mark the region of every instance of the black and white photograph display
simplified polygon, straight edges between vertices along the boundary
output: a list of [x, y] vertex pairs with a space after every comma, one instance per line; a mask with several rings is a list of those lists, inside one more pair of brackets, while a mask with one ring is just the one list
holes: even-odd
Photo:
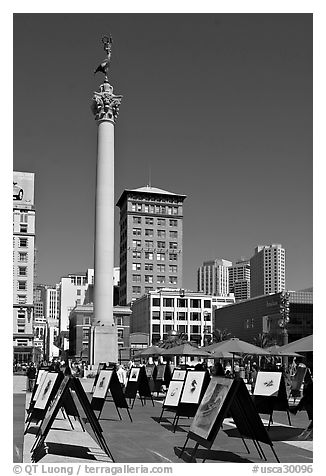
[[261, 396], [277, 396], [279, 390], [282, 374], [281, 372], [258, 372], [256, 381], [253, 394]]
[[37, 398], [35, 402], [35, 408], [43, 410], [46, 406], [49, 400], [52, 391], [58, 377], [58, 373], [56, 373], [48, 372], [45, 377], [41, 387], [38, 394]]
[[137, 382], [139, 376], [140, 368], [132, 368], [130, 372], [129, 379], [130, 382]]
[[176, 407], [178, 404], [180, 400], [181, 395], [184, 383], [183, 381], [171, 380], [167, 392], [164, 402], [164, 406], [169, 406]]
[[[282, 464], [306, 465], [309, 473], [313, 462], [313, 379], [320, 375], [312, 366], [323, 359], [313, 358], [313, 325], [324, 319], [314, 314], [313, 265], [313, 203], [321, 208], [315, 223], [323, 223], [323, 206], [318, 194], [313, 202], [313, 179], [325, 180], [318, 163], [324, 155], [318, 148], [324, 127], [313, 114], [325, 109], [317, 85], [326, 83], [323, 76], [324, 52], [318, 31], [325, 22], [322, 2], [259, 2], [214, 3], [189, 6], [165, 3], [147, 9], [137, 2], [132, 8], [101, 1], [84, 9], [78, 4], [18, 6], [14, 0], [12, 11], [4, 11], [3, 46], [3, 123], [3, 139], [9, 143], [2, 160], [3, 190], [10, 203], [2, 208], [9, 221], [10, 248], [3, 247], [13, 273], [8, 281], [5, 270], [3, 295], [13, 300], [3, 314], [4, 324], [13, 310], [12, 332], [3, 341], [12, 344], [13, 373], [12, 438], [3, 450], [18, 466], [31, 464], [36, 445], [38, 465], [107, 464], [108, 458], [102, 438], [110, 443], [116, 464], [168, 465], [195, 463], [225, 463], [248, 463], [254, 466], [275, 464], [275, 456], [269, 447], [264, 456], [255, 442], [263, 424]], [[42, 420], [48, 430], [40, 445], [35, 443]], [[45, 417], [52, 400], [50, 424]], [[190, 438], [182, 451], [188, 432], [199, 437]], [[325, 334], [317, 332], [316, 341]]]
[[186, 376], [186, 370], [174, 369], [172, 375], [172, 380], [184, 380]]
[[208, 438], [221, 408], [232, 384], [232, 379], [217, 377], [212, 377], [203, 397], [196, 414], [191, 424], [190, 431], [208, 440]]
[[181, 398], [181, 403], [190, 403], [195, 404], [199, 403], [199, 401], [205, 376], [205, 372], [198, 371], [191, 371], [187, 373], [185, 380], [184, 386]]
[[105, 398], [109, 386], [112, 373], [112, 370], [101, 370], [97, 381], [93, 395], [94, 398]]

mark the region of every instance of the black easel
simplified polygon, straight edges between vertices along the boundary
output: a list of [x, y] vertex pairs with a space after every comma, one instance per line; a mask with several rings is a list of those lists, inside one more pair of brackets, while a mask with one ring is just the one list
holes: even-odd
[[40, 426], [36, 441], [31, 451], [32, 453], [32, 461], [37, 462], [47, 451], [47, 447], [45, 443], [46, 438], [51, 428], [59, 409], [64, 406], [64, 402], [69, 394], [74, 401], [76, 410], [80, 417], [76, 403], [80, 404], [86, 416], [87, 420], [90, 424], [95, 437], [98, 443], [101, 448], [114, 463], [114, 459], [102, 434], [102, 429], [99, 424], [85, 392], [80, 382], [77, 378], [70, 376], [66, 376], [62, 382], [52, 403], [51, 407], [49, 407], [47, 413]]
[[289, 425], [292, 426], [290, 417], [289, 408], [288, 398], [287, 394], [285, 380], [282, 374], [280, 381], [280, 383], [278, 391], [277, 396], [271, 396], [253, 395], [252, 397], [258, 413], [269, 414], [268, 430], [270, 427], [271, 423], [273, 423], [273, 411], [285, 411], [287, 414]]
[[105, 402], [110, 402], [111, 400], [107, 398], [108, 396], [108, 391], [110, 391], [112, 398], [120, 420], [123, 420], [119, 411], [119, 408], [125, 408], [129, 416], [131, 423], [132, 419], [129, 411], [129, 407], [124, 394], [115, 369], [112, 369], [112, 372], [107, 390], [106, 395], [102, 398], [93, 397], [91, 401], [91, 406], [94, 411], [99, 411], [98, 420], [100, 419]]
[[[190, 439], [195, 441], [196, 443], [190, 456], [190, 461], [194, 461], [197, 450], [200, 445], [210, 450], [222, 425], [224, 418], [230, 415], [233, 419], [248, 453], [249, 449], [245, 441], [245, 437], [252, 440], [256, 448], [260, 458], [267, 460], [265, 455], [261, 447], [260, 442], [269, 445], [277, 461], [279, 460], [276, 454], [269, 436], [257, 412], [246, 387], [242, 379], [238, 378], [233, 380], [223, 403], [217, 414], [212, 422], [211, 429], [206, 438], [203, 437], [190, 430], [188, 434], [180, 455], [181, 458], [187, 443]], [[214, 377], [216, 382], [227, 380], [219, 377]], [[207, 458], [202, 461], [205, 462]]]

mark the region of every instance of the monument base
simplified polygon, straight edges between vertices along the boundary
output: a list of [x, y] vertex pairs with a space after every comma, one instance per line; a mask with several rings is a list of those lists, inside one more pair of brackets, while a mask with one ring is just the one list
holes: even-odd
[[118, 363], [118, 343], [117, 330], [115, 324], [108, 324], [110, 325], [98, 326], [94, 326], [92, 334], [93, 339], [92, 346], [92, 365], [98, 365], [101, 361], [106, 363], [113, 362]]

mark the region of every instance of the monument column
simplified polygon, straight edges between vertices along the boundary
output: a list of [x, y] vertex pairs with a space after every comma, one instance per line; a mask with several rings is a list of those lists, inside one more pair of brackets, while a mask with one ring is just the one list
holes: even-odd
[[117, 334], [113, 316], [113, 277], [114, 255], [114, 127], [118, 114], [122, 96], [113, 95], [113, 89], [108, 80], [108, 72], [110, 65], [112, 39], [104, 36], [103, 41], [107, 57], [98, 67], [95, 72], [102, 72], [105, 76], [104, 83], [100, 84], [99, 92], [94, 93], [92, 104], [92, 110], [98, 125], [97, 148], [95, 219], [94, 262], [94, 310], [91, 352], [91, 363], [96, 365], [100, 362], [118, 362], [118, 351]]

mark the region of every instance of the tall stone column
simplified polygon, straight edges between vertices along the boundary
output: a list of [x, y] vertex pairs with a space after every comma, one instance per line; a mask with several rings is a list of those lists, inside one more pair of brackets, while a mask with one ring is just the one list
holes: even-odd
[[92, 105], [92, 110], [98, 125], [97, 148], [96, 193], [95, 218], [94, 263], [94, 311], [91, 353], [91, 363], [96, 365], [100, 362], [118, 362], [118, 349], [117, 334], [113, 316], [113, 278], [114, 256], [114, 134], [115, 121], [118, 115], [122, 96], [113, 95], [113, 88], [108, 81], [108, 70], [110, 65], [111, 49], [111, 39], [103, 42], [109, 57], [95, 70], [105, 73], [105, 80], [100, 86], [99, 92], [94, 93]]

